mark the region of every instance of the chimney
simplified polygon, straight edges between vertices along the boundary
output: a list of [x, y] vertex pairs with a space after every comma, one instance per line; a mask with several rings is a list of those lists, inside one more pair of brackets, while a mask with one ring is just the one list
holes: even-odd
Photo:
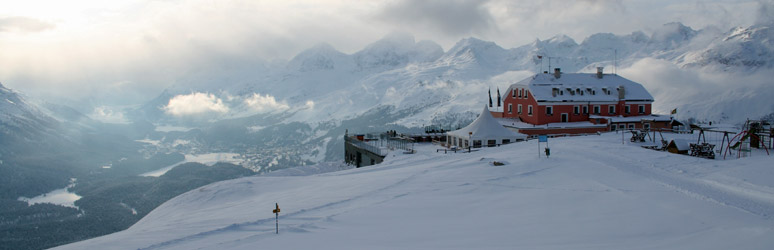
[[597, 67], [597, 78], [602, 79], [603, 77], [603, 67]]
[[561, 74], [560, 68], [555, 68], [554, 74], [555, 78], [558, 78], [556, 79], [560, 78]]
[[618, 89], [618, 92], [619, 100], [621, 100], [625, 98], [625, 90], [623, 85], [620, 85]]

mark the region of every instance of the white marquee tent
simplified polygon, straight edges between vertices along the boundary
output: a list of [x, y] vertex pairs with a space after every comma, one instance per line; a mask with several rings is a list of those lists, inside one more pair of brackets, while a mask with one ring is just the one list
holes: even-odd
[[515, 132], [504, 127], [493, 117], [488, 109], [485, 106], [482, 112], [477, 119], [467, 126], [461, 129], [453, 131], [447, 133], [447, 144], [449, 147], [454, 146], [462, 148], [466, 148], [469, 146], [477, 147], [486, 146], [493, 146], [501, 144], [505, 144], [526, 139], [527, 135]]

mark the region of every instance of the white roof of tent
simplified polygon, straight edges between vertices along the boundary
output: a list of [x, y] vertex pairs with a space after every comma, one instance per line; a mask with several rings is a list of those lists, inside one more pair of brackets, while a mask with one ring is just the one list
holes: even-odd
[[485, 107], [477, 119], [467, 126], [461, 129], [449, 132], [447, 134], [460, 138], [469, 138], [469, 132], [472, 132], [471, 139], [510, 139], [514, 141], [517, 139], [526, 139], [527, 136], [523, 134], [515, 132], [504, 127], [494, 118], [486, 107]]

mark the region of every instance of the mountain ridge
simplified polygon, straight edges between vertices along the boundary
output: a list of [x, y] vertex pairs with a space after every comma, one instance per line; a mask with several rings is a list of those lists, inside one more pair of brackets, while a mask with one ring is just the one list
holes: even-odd
[[[406, 80], [394, 80], [426, 83], [441, 79], [466, 83], [475, 82], [488, 82], [491, 78], [510, 71], [549, 71], [549, 60], [552, 67], [562, 68], [564, 72], [593, 71], [599, 66], [626, 68], [645, 57], [669, 61], [682, 68], [743, 67], [747, 72], [774, 67], [770, 56], [774, 48], [766, 38], [770, 37], [767, 26], [756, 26], [734, 29], [719, 35], [712, 29], [695, 30], [680, 23], [672, 22], [664, 25], [649, 36], [640, 31], [622, 35], [599, 33], [591, 35], [579, 43], [565, 35], [558, 35], [542, 41], [537, 39], [532, 43], [509, 49], [503, 48], [495, 43], [471, 37], [462, 39], [444, 53], [437, 44], [427, 41], [425, 45], [420, 46], [409, 33], [392, 33], [368, 45], [363, 49], [351, 54], [340, 52], [328, 44], [319, 44], [298, 54], [278, 73], [261, 71], [238, 81], [242, 84], [226, 84], [216, 89], [207, 87], [189, 90], [216, 94], [244, 96], [253, 93], [269, 94], [280, 100], [291, 100], [290, 110], [304, 107], [293, 103], [315, 102], [318, 107], [328, 99], [326, 95], [352, 96], [365, 94], [373, 100], [385, 95], [387, 88], [375, 86], [371, 83], [380, 76], [399, 75]], [[333, 112], [335, 118], [343, 118], [363, 112], [368, 109], [357, 108], [352, 112]], [[374, 107], [379, 103], [365, 100], [364, 104], [356, 101], [359, 106]], [[507, 82], [485, 84], [507, 87]], [[172, 95], [187, 94], [179, 91], [168, 91]], [[313, 118], [316, 122], [331, 116]], [[715, 119], [718, 117], [696, 117], [700, 119]]]
[[[732, 123], [769, 114], [774, 105], [765, 101], [774, 91], [763, 88], [766, 74], [772, 70], [774, 59], [749, 53], [749, 44], [765, 55], [774, 50], [765, 40], [769, 33], [760, 25], [723, 32], [712, 28], [695, 30], [680, 23], [666, 23], [650, 36], [639, 30], [626, 34], [596, 33], [579, 43], [565, 35], [557, 35], [545, 40], [536, 39], [531, 43], [513, 48], [504, 48], [493, 42], [471, 37], [462, 39], [447, 51], [442, 51], [436, 43], [415, 40], [410, 34], [392, 33], [351, 54], [341, 52], [328, 44], [320, 44], [300, 53], [283, 67], [243, 74], [230, 78], [231, 82], [207, 85], [195, 84], [198, 88], [186, 88], [183, 81], [174, 89], [169, 89], [145, 107], [150, 123], [192, 126], [207, 129], [213, 125], [206, 119], [194, 123], [166, 113], [163, 107], [172, 98], [201, 92], [214, 97], [228, 107], [230, 111], [210, 119], [233, 123], [235, 127], [264, 128], [247, 136], [263, 136], [279, 142], [288, 138], [265, 130], [280, 131], [309, 139], [303, 140], [305, 151], [315, 147], [312, 154], [301, 158], [317, 158], [324, 148], [327, 161], [340, 158], [339, 140], [345, 131], [376, 131], [399, 128], [420, 131], [422, 126], [435, 125], [451, 129], [463, 126], [475, 118], [476, 109], [488, 100], [487, 91], [504, 90], [511, 84], [536, 72], [549, 71], [549, 67], [561, 68], [562, 72], [595, 72], [597, 67], [604, 67], [606, 73], [616, 73], [643, 84], [655, 98], [654, 113], [666, 113], [676, 108], [680, 111], [679, 118]], [[366, 118], [376, 111], [385, 112], [383, 124], [369, 123]], [[744, 79], [745, 83], [733, 85], [738, 91], [724, 91], [734, 79]], [[284, 124], [295, 124], [304, 127], [298, 131], [287, 131]], [[278, 123], [260, 122], [270, 117], [272, 121], [281, 116]], [[746, 103], [748, 107], [745, 112], [735, 112]], [[736, 63], [747, 58], [756, 63]], [[198, 140], [191, 134], [184, 138]], [[709, 100], [705, 96], [719, 96]]]

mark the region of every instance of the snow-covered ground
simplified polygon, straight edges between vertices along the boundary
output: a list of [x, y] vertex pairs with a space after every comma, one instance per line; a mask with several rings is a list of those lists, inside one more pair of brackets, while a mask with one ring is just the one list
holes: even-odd
[[[188, 192], [165, 203], [127, 230], [98, 238], [63, 246], [58, 249], [423, 249], [771, 249], [774, 245], [774, 169], [771, 164], [773, 157], [759, 152], [748, 158], [728, 160], [711, 160], [644, 149], [613, 133], [594, 136], [549, 139], [551, 158], [538, 157], [538, 145], [536, 140], [466, 153], [437, 153], [433, 145], [417, 146], [418, 152], [412, 155], [390, 154], [383, 164], [361, 168], [304, 176], [256, 176], [216, 183]], [[274, 202], [280, 205], [279, 235], [275, 234]], [[495, 167], [495, 161], [506, 164]]]

